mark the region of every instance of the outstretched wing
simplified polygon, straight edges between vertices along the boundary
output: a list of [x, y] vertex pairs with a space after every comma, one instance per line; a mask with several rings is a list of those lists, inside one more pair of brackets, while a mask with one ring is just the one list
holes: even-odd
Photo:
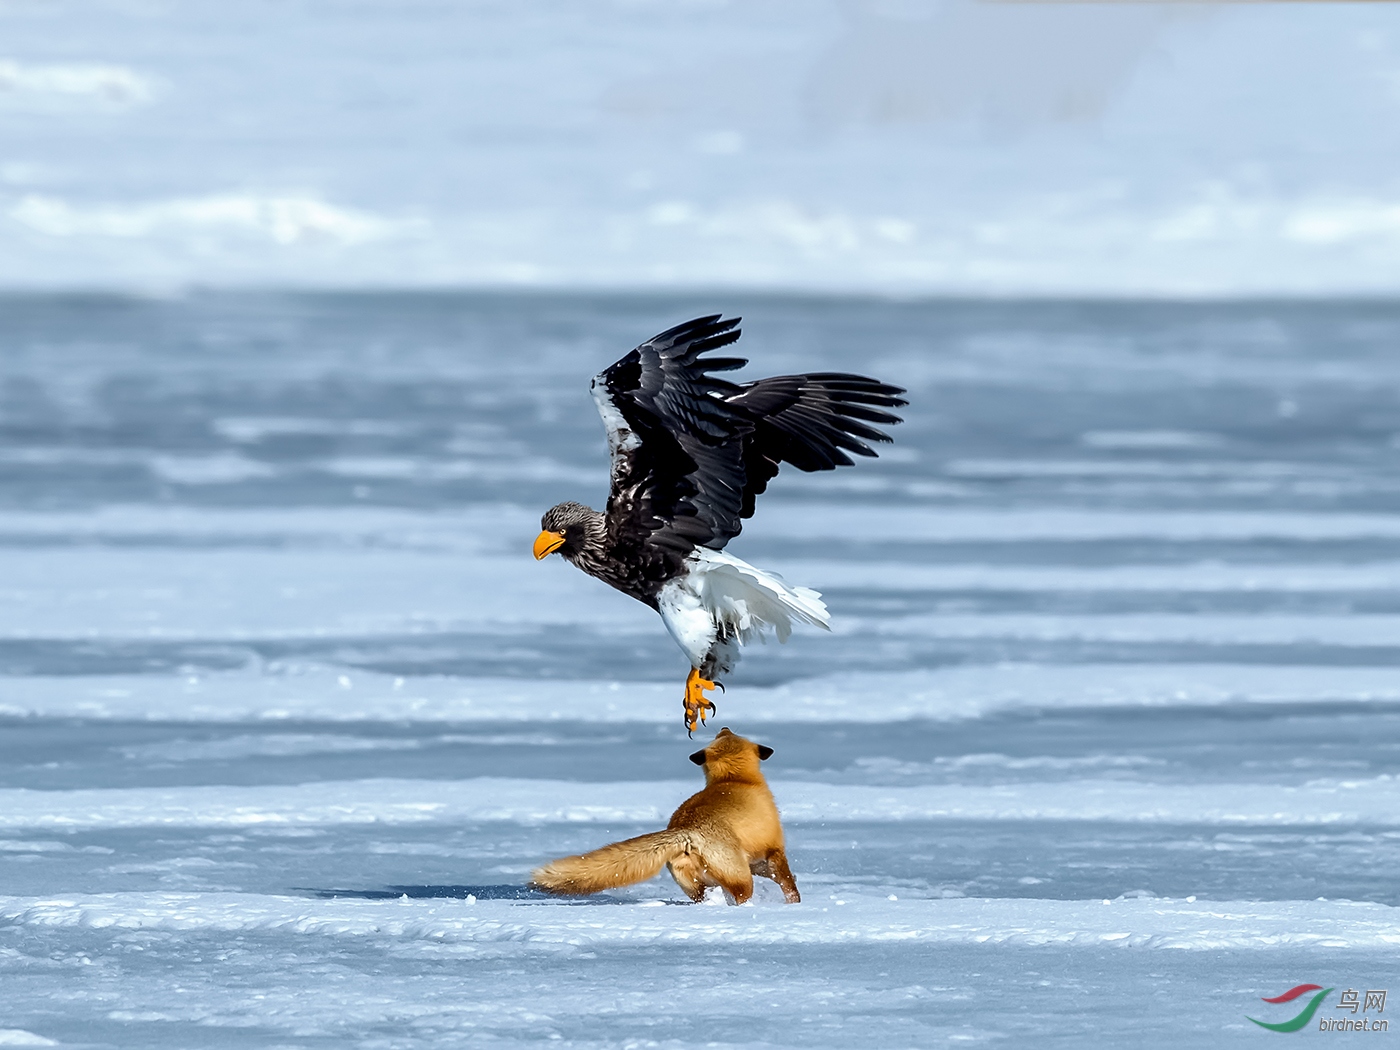
[[745, 472], [742, 438], [754, 429], [748, 414], [726, 401], [743, 388], [710, 374], [739, 368], [748, 362], [737, 358], [704, 358], [700, 356], [736, 341], [738, 318], [725, 321], [714, 315], [687, 322], [651, 338], [593, 379], [592, 390], [607, 429], [612, 463], [607, 519], [612, 539], [634, 565], [662, 574], [699, 545], [719, 549], [740, 530], [744, 498]]
[[806, 473], [853, 465], [848, 452], [867, 457], [877, 456], [867, 441], [888, 442], [892, 439], [871, 424], [894, 425], [902, 419], [887, 409], [903, 406], [902, 388], [850, 373], [816, 373], [768, 378], [744, 385], [725, 400], [748, 415], [755, 427], [743, 440], [745, 483], [741, 518], [752, 516], [756, 499], [785, 462]]
[[692, 320], [653, 337], [593, 379], [592, 389], [608, 433], [612, 466], [607, 518], [612, 541], [630, 562], [654, 579], [663, 579], [696, 547], [722, 548], [754, 511], [755, 500], [785, 462], [807, 472], [852, 464], [849, 454], [875, 456], [867, 442], [891, 440], [872, 424], [894, 425], [901, 419], [886, 409], [904, 405], [901, 389], [859, 375], [833, 373], [781, 376], [740, 385], [714, 376], [746, 365], [745, 359], [702, 357], [739, 339], [738, 320], [713, 315]]

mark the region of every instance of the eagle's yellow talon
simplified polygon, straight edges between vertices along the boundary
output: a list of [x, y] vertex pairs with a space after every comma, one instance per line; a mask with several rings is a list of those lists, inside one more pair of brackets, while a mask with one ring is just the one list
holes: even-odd
[[716, 688], [716, 683], [701, 677], [697, 669], [693, 668], [687, 679], [684, 705], [686, 726], [689, 734], [693, 734], [699, 725], [706, 724], [707, 716], [717, 711], [714, 703], [705, 697], [705, 691]]

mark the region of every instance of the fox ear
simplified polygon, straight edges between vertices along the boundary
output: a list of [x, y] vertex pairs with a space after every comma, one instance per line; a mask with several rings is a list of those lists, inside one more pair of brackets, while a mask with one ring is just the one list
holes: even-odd
[[705, 750], [701, 750], [694, 753], [689, 756], [690, 761], [697, 765], [704, 765], [706, 758], [706, 754]]
[[774, 754], [774, 749], [765, 745], [758, 745], [758, 753], [761, 760], [766, 760]]

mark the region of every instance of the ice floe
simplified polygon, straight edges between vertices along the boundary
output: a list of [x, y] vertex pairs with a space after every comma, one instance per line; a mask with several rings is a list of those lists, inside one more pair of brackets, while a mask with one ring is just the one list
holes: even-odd
[[[226, 722], [304, 719], [324, 721], [676, 723], [679, 683], [427, 677], [406, 678], [364, 670], [308, 666], [283, 674], [231, 673], [172, 675], [0, 676], [0, 715]], [[862, 723], [969, 719], [1018, 710], [1208, 707], [1230, 704], [1393, 703], [1400, 701], [1400, 677], [1392, 667], [1341, 667], [1229, 664], [1053, 664], [1011, 663], [937, 668], [919, 672], [882, 674], [843, 673], [771, 687], [733, 685], [725, 698], [725, 718], [740, 724], [849, 721]]]
[[[507, 822], [526, 824], [664, 822], [677, 804], [702, 786], [699, 780], [587, 782], [482, 777], [453, 781], [379, 778], [289, 785], [104, 788], [47, 791], [0, 789], [0, 829], [77, 829], [164, 826], [200, 827]], [[1319, 779], [1298, 785], [1202, 782], [1183, 784], [1098, 779], [994, 784], [942, 784], [894, 787], [773, 780], [774, 791], [786, 820], [821, 824], [921, 820], [1096, 821], [1218, 825], [1353, 825], [1400, 826], [1400, 779], [1384, 775], [1358, 780]]]
[[239, 933], [419, 940], [507, 947], [520, 953], [614, 945], [710, 944], [727, 946], [789, 944], [836, 945], [913, 943], [1199, 950], [1305, 948], [1392, 950], [1400, 946], [1400, 910], [1380, 904], [1324, 901], [1225, 902], [1130, 898], [1100, 901], [988, 898], [892, 901], [887, 896], [733, 908], [655, 907], [660, 901], [583, 908], [547, 902], [455, 899], [321, 899], [234, 893], [63, 894], [49, 898], [0, 896], [0, 925], [121, 930]]

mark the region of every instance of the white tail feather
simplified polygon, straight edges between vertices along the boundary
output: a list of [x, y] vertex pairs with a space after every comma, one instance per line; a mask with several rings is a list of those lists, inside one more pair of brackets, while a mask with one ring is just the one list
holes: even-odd
[[732, 643], [745, 644], [764, 639], [764, 631], [771, 628], [782, 643], [790, 637], [794, 620], [829, 629], [829, 613], [818, 592], [805, 587], [789, 587], [779, 576], [759, 569], [727, 553], [698, 547], [687, 557], [687, 572], [664, 585], [658, 597], [658, 608], [669, 632], [697, 669], [714, 654], [721, 654], [715, 670], [727, 670], [738, 656]]
[[772, 627], [781, 643], [791, 635], [793, 620], [829, 629], [829, 613], [817, 591], [803, 587], [790, 587], [777, 575], [763, 571], [731, 555], [701, 548], [692, 555], [696, 565], [691, 577], [702, 606], [728, 633], [736, 635], [743, 645], [762, 638], [764, 629]]

